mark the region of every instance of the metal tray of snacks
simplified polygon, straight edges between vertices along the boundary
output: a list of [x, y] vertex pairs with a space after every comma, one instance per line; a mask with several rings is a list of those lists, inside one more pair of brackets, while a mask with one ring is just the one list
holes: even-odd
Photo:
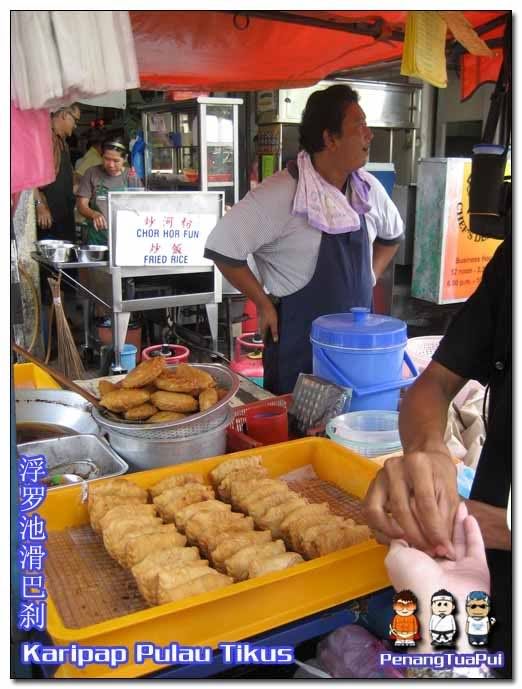
[[[59, 666], [55, 678], [132, 678], [158, 671], [173, 663], [149, 659], [138, 661], [135, 655], [136, 645], [145, 642], [159, 648], [170, 648], [172, 644], [217, 648], [220, 643], [239, 641], [389, 586], [384, 560], [387, 549], [370, 537], [356, 544], [289, 567], [179, 600], [149, 607], [141, 597], [130, 571], [119, 566], [105, 551], [102, 538], [91, 530], [87, 506], [79, 486], [69, 486], [49, 495], [38, 512], [45, 519], [48, 535], [46, 568], [47, 604], [47, 632], [57, 647], [73, 643], [92, 647], [113, 646], [128, 648], [128, 658], [116, 667], [92, 663], [81, 669], [71, 663]], [[358, 524], [363, 523], [361, 500], [378, 467], [366, 459], [327, 439], [314, 437], [132, 474], [122, 479], [147, 490], [165, 478], [189, 472], [196, 473], [210, 484], [210, 472], [222, 463], [233, 459], [258, 457], [272, 479], [282, 477], [290, 488], [314, 503], [327, 502], [332, 514], [351, 518]]]
[[129, 465], [109, 446], [107, 442], [92, 434], [80, 434], [71, 436], [18, 444], [17, 449], [18, 455], [32, 456], [43, 455], [46, 459], [50, 491], [67, 487], [58, 482], [55, 486], [53, 479], [57, 479], [61, 476], [66, 475], [78, 476], [80, 480], [87, 481], [118, 476], [127, 472]]

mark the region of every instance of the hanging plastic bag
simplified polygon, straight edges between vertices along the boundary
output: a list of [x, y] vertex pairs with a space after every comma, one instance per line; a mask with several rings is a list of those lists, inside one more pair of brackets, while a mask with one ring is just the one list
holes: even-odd
[[132, 166], [136, 172], [137, 177], [143, 181], [145, 178], [144, 154], [145, 146], [142, 130], [138, 130], [134, 143], [131, 150], [131, 160]]
[[361, 626], [353, 624], [341, 627], [330, 634], [317, 645], [317, 658], [321, 667], [334, 678], [358, 678], [362, 679], [383, 678], [400, 678], [404, 676], [396, 669], [389, 667], [379, 667], [379, 654], [388, 650], [381, 641], [372, 635]]
[[19, 110], [11, 101], [11, 193], [46, 185], [55, 180], [55, 175], [52, 146], [50, 117], [48, 110]]

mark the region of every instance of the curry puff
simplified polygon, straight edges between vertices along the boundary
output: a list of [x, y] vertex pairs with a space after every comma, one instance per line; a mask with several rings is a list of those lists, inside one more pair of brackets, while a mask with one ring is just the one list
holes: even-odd
[[107, 380], [99, 380], [98, 387], [99, 397], [103, 397], [105, 394], [121, 389], [121, 381], [118, 383], [113, 383]]
[[199, 395], [198, 402], [199, 400], [199, 409], [201, 412], [205, 411], [216, 404], [218, 401], [218, 396], [216, 388], [209, 388], [202, 391]]
[[217, 486], [231, 472], [245, 469], [249, 467], [260, 466], [261, 464], [261, 457], [256, 455], [256, 456], [245, 457], [226, 461], [221, 463], [210, 472], [210, 477], [213, 484]]
[[274, 556], [285, 552], [285, 546], [282, 540], [268, 542], [263, 544], [254, 544], [241, 549], [228, 558], [225, 562], [226, 573], [237, 581], [241, 581], [248, 578], [248, 573], [249, 565], [254, 558], [262, 558]]
[[165, 491], [171, 488], [182, 486], [189, 483], [197, 483], [204, 484], [204, 478], [199, 474], [187, 472], [187, 473], [171, 475], [154, 484], [150, 489], [150, 493], [153, 498]]
[[100, 400], [101, 405], [113, 412], [124, 412], [135, 407], [142, 405], [147, 402], [151, 396], [150, 393], [145, 390], [135, 389], [122, 389], [124, 388], [107, 393]]
[[103, 530], [103, 539], [104, 545], [108, 553], [116, 560], [124, 554], [125, 550], [125, 540], [129, 534], [138, 533], [143, 531], [143, 527], [147, 528], [156, 527], [162, 524], [160, 519], [148, 515], [144, 515], [113, 522]]
[[274, 484], [274, 479], [268, 478], [255, 478], [237, 482], [232, 484], [230, 490], [230, 500], [233, 506], [238, 509], [243, 498], [250, 496], [254, 490], [256, 491], [262, 488], [267, 487], [272, 488]]
[[342, 517], [327, 513], [318, 515], [313, 513], [306, 515], [306, 514], [295, 520], [286, 527], [282, 529], [284, 539], [290, 549], [296, 551], [300, 552], [302, 548], [302, 537], [309, 527], [322, 525], [335, 526], [342, 526], [346, 524], [346, 520]]
[[231, 511], [231, 506], [221, 501], [211, 499], [191, 504], [176, 511], [174, 515], [176, 526], [181, 532], [184, 532], [187, 522], [193, 517], [202, 512], [222, 512]]
[[189, 520], [186, 526], [185, 532], [189, 541], [193, 543], [197, 543], [204, 552], [210, 552], [218, 543], [223, 532], [232, 531], [251, 531], [255, 528], [252, 518], [232, 512], [224, 512], [214, 513], [201, 513]]
[[153, 405], [149, 403], [145, 403], [132, 408], [124, 412], [124, 418], [127, 420], [144, 420], [149, 418], [158, 412], [157, 408]]
[[131, 569], [141, 595], [151, 604], [156, 604], [157, 594], [157, 578], [160, 571], [169, 570], [180, 565], [188, 565], [188, 563], [196, 563], [188, 566], [207, 566], [208, 562], [200, 559], [198, 548], [180, 547], [175, 546], [160, 551], [156, 551], [148, 555], [140, 562]]
[[235, 470], [227, 474], [225, 478], [220, 482], [217, 488], [218, 494], [222, 500], [230, 501], [231, 494], [230, 496], [231, 486], [234, 484], [246, 480], [265, 478], [268, 477], [268, 470], [262, 466], [255, 466], [251, 467], [247, 467], [243, 469]]
[[173, 392], [157, 391], [150, 396], [151, 402], [159, 409], [165, 411], [170, 411], [186, 413], [198, 411], [198, 401], [190, 395], [182, 393]]
[[129, 480], [120, 478], [108, 479], [91, 483], [88, 490], [88, 508], [90, 507], [94, 498], [100, 496], [104, 496], [133, 497], [137, 498], [142, 502], [147, 502], [148, 495], [146, 490]]
[[153, 357], [153, 358], [143, 361], [127, 374], [127, 375], [121, 382], [123, 388], [127, 389], [134, 388], [139, 388], [153, 382], [163, 371], [166, 367], [166, 360], [162, 357]]
[[[131, 519], [135, 517], [149, 516], [150, 517], [157, 517], [157, 509], [154, 505], [142, 503], [131, 503], [128, 502], [110, 507], [101, 518], [99, 521], [99, 529], [102, 533], [111, 523], [117, 523], [124, 519]], [[111, 496], [105, 499], [112, 500]], [[99, 504], [95, 501], [95, 507]]]
[[177, 601], [199, 594], [217, 590], [227, 586], [233, 583], [231, 578], [215, 571], [211, 571], [203, 576], [197, 578], [180, 585], [169, 588], [166, 584], [164, 579], [161, 579], [164, 575], [160, 575], [161, 585], [158, 582], [158, 604]]
[[186, 414], [180, 412], [170, 411], [158, 411], [152, 416], [148, 418], [148, 423], [164, 423], [172, 421], [178, 421], [184, 418], [186, 418]]
[[262, 501], [268, 497], [273, 497], [276, 495], [281, 495], [290, 498], [292, 494], [287, 485], [282, 481], [276, 480], [272, 480], [272, 483], [255, 488], [247, 495], [236, 501], [239, 508], [249, 514], [252, 508], [259, 505]]
[[310, 559], [328, 554], [347, 547], [352, 546], [367, 540], [371, 537], [371, 533], [368, 527], [364, 525], [353, 526], [348, 524], [344, 526], [322, 524], [311, 528], [302, 535], [302, 553], [305, 558]]
[[220, 543], [211, 551], [210, 556], [212, 563], [217, 569], [225, 569], [225, 561], [241, 549], [251, 545], [260, 545], [271, 541], [271, 533], [268, 531], [247, 531], [228, 538]]
[[306, 499], [295, 494], [295, 496], [290, 497], [288, 501], [281, 503], [270, 508], [256, 521], [256, 525], [260, 528], [264, 528], [270, 530], [274, 538], [280, 538], [282, 534], [279, 527], [284, 518], [290, 513], [299, 508], [309, 504]]
[[144, 501], [137, 497], [106, 495], [101, 495], [92, 498], [88, 507], [89, 516], [91, 527], [94, 532], [98, 533], [102, 531], [101, 522], [106, 514], [119, 506], [133, 510], [138, 507], [145, 507], [146, 505]]
[[190, 483], [183, 486], [171, 488], [163, 492], [159, 495], [153, 498], [153, 502], [158, 508], [159, 513], [165, 522], [174, 522], [176, 512], [182, 508], [190, 504], [214, 498], [214, 490], [209, 486], [198, 483]]
[[248, 570], [248, 578], [251, 579], [269, 573], [283, 570], [305, 561], [300, 554], [293, 552], [285, 552], [271, 557], [256, 557], [251, 560]]
[[186, 545], [186, 537], [178, 532], [173, 524], [165, 524], [159, 526], [152, 532], [133, 535], [126, 543], [124, 561], [123, 566], [130, 569], [147, 557], [150, 553], [172, 547], [182, 547]]

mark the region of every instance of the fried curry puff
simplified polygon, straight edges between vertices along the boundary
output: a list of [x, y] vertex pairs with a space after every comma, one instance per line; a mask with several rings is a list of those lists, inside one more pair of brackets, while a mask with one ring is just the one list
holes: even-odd
[[106, 380], [99, 381], [98, 386], [101, 406], [120, 416], [123, 421], [152, 424], [179, 421], [190, 415], [206, 411], [215, 405], [229, 392], [225, 388], [217, 388], [217, 381], [207, 371], [188, 364], [181, 364], [168, 369], [164, 357], [155, 357], [142, 362], [120, 381], [116, 383]]

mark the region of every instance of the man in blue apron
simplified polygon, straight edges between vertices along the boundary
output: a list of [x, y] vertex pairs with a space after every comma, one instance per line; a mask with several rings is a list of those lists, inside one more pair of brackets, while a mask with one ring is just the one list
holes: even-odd
[[[312, 321], [319, 316], [332, 313], [346, 312], [353, 306], [371, 307], [373, 286], [396, 252], [403, 232], [403, 224], [396, 208], [378, 180], [361, 168], [367, 163], [372, 134], [368, 126], [356, 92], [346, 85], [336, 85], [327, 89], [314, 92], [308, 100], [300, 127], [301, 153], [286, 169], [271, 176], [249, 193], [222, 218], [207, 240], [205, 256], [213, 260], [226, 279], [256, 304], [259, 320], [259, 329], [265, 338], [264, 361], [265, 387], [277, 395], [291, 392], [300, 372], [312, 373], [312, 352], [309, 338]], [[246, 261], [252, 255], [259, 277], [254, 274]]]

